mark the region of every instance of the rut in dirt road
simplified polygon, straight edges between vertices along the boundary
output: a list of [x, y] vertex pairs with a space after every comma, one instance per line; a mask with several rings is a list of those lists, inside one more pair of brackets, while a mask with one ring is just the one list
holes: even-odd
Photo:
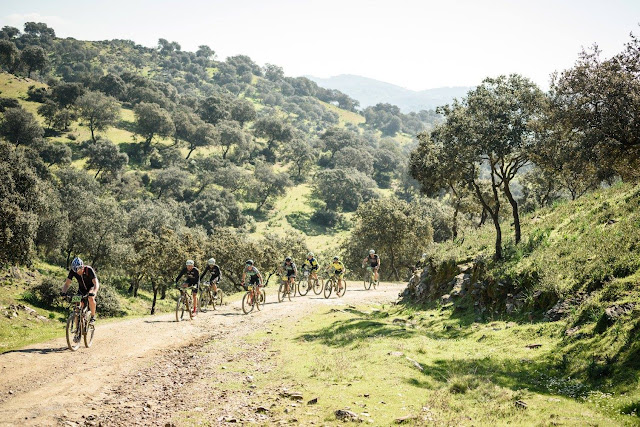
[[[252, 358], [261, 369], [270, 369], [262, 343], [249, 345], [241, 339], [248, 334], [267, 329], [270, 323], [286, 318], [297, 319], [316, 310], [329, 306], [394, 301], [404, 285], [383, 284], [376, 290], [365, 291], [358, 282], [350, 282], [346, 295], [342, 298], [317, 296], [295, 297], [292, 302], [277, 303], [274, 288], [267, 287], [267, 302], [263, 311], [243, 315], [238, 301], [225, 306], [220, 310], [200, 314], [194, 321], [176, 323], [174, 313], [97, 325], [93, 347], [73, 352], [67, 350], [63, 338], [0, 355], [0, 425], [99, 425], [165, 424], [176, 411], [197, 410], [198, 399], [217, 399], [229, 407], [221, 407], [213, 422], [223, 422], [224, 413], [235, 414], [242, 411], [244, 400], [231, 398], [234, 391], [225, 389], [224, 382], [229, 380], [222, 366], [239, 356], [224, 353], [232, 345], [243, 350], [239, 357]], [[200, 349], [214, 341], [213, 351], [204, 354]], [[266, 421], [269, 415], [253, 414], [257, 421]], [[204, 393], [195, 393], [191, 388], [197, 383]], [[234, 382], [246, 383], [248, 378], [233, 378]], [[247, 383], [246, 389], [251, 390], [251, 384]]]

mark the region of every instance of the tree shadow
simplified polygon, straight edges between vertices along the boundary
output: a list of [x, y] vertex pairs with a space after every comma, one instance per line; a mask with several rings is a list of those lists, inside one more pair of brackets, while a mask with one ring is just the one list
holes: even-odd
[[337, 321], [331, 325], [314, 332], [303, 334], [297, 338], [301, 341], [315, 341], [327, 346], [336, 347], [345, 347], [354, 343], [368, 339], [387, 338], [398, 338], [405, 339], [416, 335], [419, 331], [408, 329], [400, 325], [392, 324], [365, 318], [360, 317], [356, 318]]

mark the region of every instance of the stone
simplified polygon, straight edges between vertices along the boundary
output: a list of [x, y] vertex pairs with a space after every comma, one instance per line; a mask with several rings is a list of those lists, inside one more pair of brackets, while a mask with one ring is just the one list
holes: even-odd
[[521, 409], [527, 409], [528, 406], [527, 403], [521, 400], [516, 400], [515, 403], [516, 408]]
[[342, 421], [360, 422], [362, 421], [357, 414], [351, 411], [344, 409], [339, 409], [341, 410], [336, 410], [334, 414], [335, 414], [336, 418]]
[[316, 397], [312, 399], [307, 402], [307, 405], [312, 405], [317, 404], [318, 400], [318, 398]]
[[418, 417], [415, 415], [408, 415], [395, 419], [394, 423], [395, 422], [397, 424], [403, 424], [412, 422], [417, 420]]

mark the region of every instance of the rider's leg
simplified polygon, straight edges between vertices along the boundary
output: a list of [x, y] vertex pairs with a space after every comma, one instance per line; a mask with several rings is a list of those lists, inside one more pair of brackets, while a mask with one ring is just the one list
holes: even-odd
[[193, 290], [192, 292], [193, 304], [192, 312], [195, 313], [196, 313], [197, 307], [197, 290]]
[[89, 307], [91, 312], [91, 316], [94, 317], [95, 317], [96, 311], [96, 306], [95, 297], [93, 296], [88, 296], [87, 299], [88, 299]]
[[374, 279], [377, 283], [378, 279], [378, 268], [377, 266], [374, 270]]

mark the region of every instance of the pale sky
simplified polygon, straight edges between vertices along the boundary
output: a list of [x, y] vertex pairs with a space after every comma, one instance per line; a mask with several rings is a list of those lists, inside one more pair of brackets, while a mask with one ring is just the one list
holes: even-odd
[[156, 46], [159, 38], [178, 42], [184, 50], [195, 51], [200, 44], [210, 45], [220, 59], [244, 53], [262, 66], [267, 62], [282, 66], [288, 76], [311, 75], [325, 77], [341, 74], [357, 74], [417, 90], [446, 86], [475, 86], [485, 77], [516, 72], [528, 76], [546, 90], [551, 72], [572, 66], [580, 50], [595, 43], [609, 56], [621, 51], [631, 31], [640, 36], [640, 0], [556, 0], [436, 1], [426, 0], [180, 0], [2, 0], [0, 7], [0, 26], [9, 25], [22, 29], [26, 21], [44, 22], [55, 29], [57, 36], [86, 40], [129, 39], [146, 46]]

